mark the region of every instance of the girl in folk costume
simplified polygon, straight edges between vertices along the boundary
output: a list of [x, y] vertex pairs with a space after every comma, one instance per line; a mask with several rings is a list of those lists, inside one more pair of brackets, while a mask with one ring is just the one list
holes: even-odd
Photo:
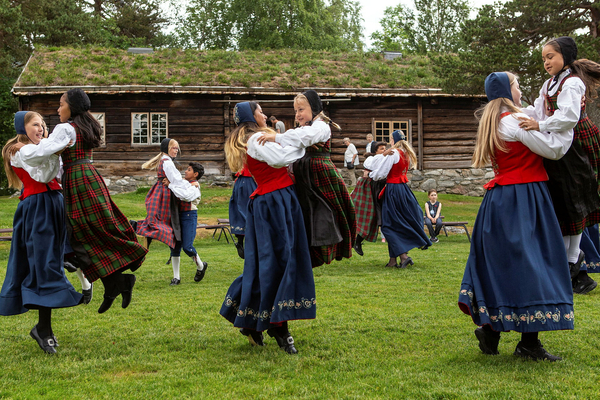
[[[157, 181], [147, 194], [145, 202], [147, 213], [147, 218], [137, 225], [136, 232], [146, 238], [148, 248], [153, 238], [168, 245], [171, 250], [171, 260], [174, 270], [174, 275], [178, 274], [179, 268], [181, 247], [176, 250], [176, 245], [182, 241], [181, 223], [179, 217], [179, 210], [176, 197], [174, 197], [166, 183], [173, 184], [183, 183], [183, 178], [172, 160], [179, 154], [179, 144], [175, 139], [164, 138], [161, 143], [161, 152], [142, 165], [143, 169], [157, 170]], [[198, 271], [204, 271], [205, 266], [197, 253], [190, 257], [195, 262]]]
[[147, 252], [138, 242], [134, 231], [127, 219], [113, 202], [103, 179], [92, 164], [93, 148], [100, 144], [101, 127], [89, 111], [92, 103], [82, 89], [71, 89], [61, 97], [58, 112], [63, 128], [74, 144], [62, 153], [64, 173], [62, 179], [68, 221], [67, 228], [74, 254], [70, 259], [71, 263], [82, 270], [90, 283], [100, 279], [105, 287], [104, 299], [97, 312], [102, 313], [108, 310], [118, 295], [122, 295], [122, 308], [130, 305], [135, 278], [134, 274], [122, 274], [127, 269], [134, 271], [141, 266]]
[[335, 259], [350, 258], [356, 235], [355, 209], [346, 187], [330, 157], [331, 125], [339, 130], [339, 126], [325, 116], [320, 96], [313, 90], [308, 90], [294, 98], [295, 119], [299, 124], [299, 128], [289, 130], [284, 134], [265, 134], [259, 142], [274, 141], [285, 147], [289, 146], [306, 149], [306, 155], [293, 165], [297, 193], [302, 208], [311, 251], [311, 258], [313, 267], [331, 263]]
[[547, 352], [538, 339], [538, 331], [573, 329], [573, 298], [566, 254], [556, 216], [547, 210], [552, 209], [552, 201], [546, 183], [548, 176], [544, 168], [543, 158], [558, 159], [566, 153], [572, 142], [572, 132], [550, 133], [526, 131], [519, 127], [519, 119], [526, 117], [519, 110], [521, 94], [516, 77], [511, 73], [497, 72], [489, 75], [484, 84], [489, 103], [484, 107], [479, 126], [473, 162], [474, 168], [482, 168], [491, 162], [496, 176], [485, 187], [487, 191], [477, 215], [473, 231], [471, 247], [459, 295], [458, 304], [461, 310], [472, 317], [473, 322], [480, 327], [474, 331], [484, 354], [498, 354], [499, 333], [513, 330], [522, 334], [514, 354], [521, 357], [554, 361], [561, 359]]
[[[414, 248], [426, 249], [431, 243], [424, 231], [423, 218], [423, 212], [417, 200], [407, 184], [408, 180], [406, 174], [410, 166], [416, 164], [416, 156], [402, 131], [397, 130], [392, 133], [392, 148], [387, 150], [382, 154], [365, 161], [364, 167], [372, 171], [369, 175], [374, 180], [386, 179], [386, 186], [383, 193], [382, 218], [382, 232], [387, 240], [390, 259], [386, 267], [406, 268], [408, 264], [413, 265], [412, 258], [408, 256], [408, 251]], [[401, 259], [401, 265], [396, 264], [398, 255]]]
[[60, 167], [58, 153], [68, 146], [70, 139], [63, 134], [61, 140], [52, 141], [42, 138], [44, 132], [42, 116], [34, 112], [21, 111], [16, 113], [14, 122], [17, 136], [7, 142], [2, 151], [6, 173], [10, 187], [23, 189], [13, 222], [14, 231], [5, 278], [0, 295], [0, 315], [13, 315], [25, 313], [30, 309], [37, 309], [39, 313], [39, 321], [29, 333], [45, 353], [54, 354], [58, 345], [51, 326], [52, 309], [76, 306], [82, 301], [82, 295], [76, 291], [66, 277], [62, 266], [66, 236], [64, 203], [59, 184], [55, 179]]
[[228, 291], [220, 313], [245, 335], [253, 345], [263, 345], [263, 330], [275, 338], [280, 348], [290, 354], [297, 353], [293, 338], [288, 329], [288, 320], [311, 319], [316, 317], [315, 288], [307, 239], [300, 206], [294, 188], [293, 182], [285, 167], [305, 154], [304, 148], [283, 147], [275, 143], [258, 144], [257, 140], [265, 132], [273, 132], [266, 125], [266, 117], [258, 105], [253, 113], [248, 101], [236, 105], [235, 114], [249, 123], [239, 125], [227, 139], [225, 148], [227, 160], [232, 171], [239, 170], [246, 164], [259, 185], [252, 195], [247, 210], [245, 257], [243, 274], [234, 280]]
[[584, 271], [580, 271], [580, 266], [585, 256], [579, 246], [583, 230], [588, 226], [600, 223], [600, 132], [587, 115], [585, 111], [585, 102], [597, 97], [596, 89], [600, 83], [600, 64], [584, 59], [577, 60], [577, 45], [571, 37], [561, 37], [550, 41], [542, 48], [542, 55], [545, 69], [553, 77], [540, 89], [540, 95], [533, 105], [522, 110], [533, 119], [522, 120], [521, 127], [545, 132], [560, 132], [574, 130], [573, 144], [565, 156], [559, 160], [544, 160], [544, 164], [549, 177], [548, 185], [553, 202], [555, 212], [561, 227], [565, 247], [567, 252], [575, 292], [588, 292], [596, 286], [596, 282]]
[[[237, 240], [236, 245], [237, 251], [239, 256], [244, 260], [244, 249], [243, 245], [245, 234], [245, 229], [247, 208], [250, 196], [256, 189], [257, 185], [246, 164], [244, 164], [240, 171], [231, 171], [236, 174], [236, 179], [234, 183], [232, 194], [229, 204], [229, 221], [231, 229], [231, 233], [235, 235]], [[252, 124], [256, 124], [253, 115], [257, 107], [257, 103], [252, 101], [248, 103], [253, 113], [245, 118], [234, 112], [234, 119], [237, 126]]]
[[[363, 256], [362, 242], [366, 240], [370, 242], [376, 242], [381, 222], [381, 205], [378, 196], [385, 185], [385, 179], [375, 181], [368, 176], [371, 171], [365, 168], [363, 174], [358, 180], [355, 188], [351, 194], [351, 198], [355, 207], [356, 212], [357, 232], [354, 250], [361, 256]], [[372, 145], [368, 144], [373, 148], [374, 154], [383, 154], [387, 145], [383, 142], [376, 142]], [[373, 157], [370, 153], [365, 154], [368, 158]]]

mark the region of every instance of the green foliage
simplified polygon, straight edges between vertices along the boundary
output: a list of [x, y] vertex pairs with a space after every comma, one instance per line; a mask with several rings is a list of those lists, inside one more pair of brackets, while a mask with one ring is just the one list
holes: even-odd
[[387, 7], [380, 22], [383, 30], [374, 32], [371, 36], [374, 49], [378, 51], [400, 51], [407, 54], [421, 54], [447, 52], [453, 52], [460, 48], [459, 36], [462, 23], [468, 18], [469, 8], [466, 2], [459, 0], [413, 0], [414, 9], [399, 4], [395, 7]]
[[324, 0], [257, 0], [250, 2], [243, 0], [216, 1], [202, 0], [192, 0], [187, 7], [187, 18], [176, 30], [179, 37], [181, 46], [202, 49], [237, 49], [241, 50], [292, 49], [334, 50], [345, 51], [362, 49], [362, 31], [360, 13], [360, 6], [357, 1], [347, 0], [331, 0], [328, 5]]
[[524, 100], [530, 103], [538, 96], [539, 89], [548, 76], [544, 70], [541, 58], [541, 48], [545, 42], [555, 37], [566, 35], [573, 36], [578, 44], [579, 50], [578, 57], [598, 60], [600, 45], [597, 28], [600, 21], [600, 1], [582, 2], [571, 0], [560, 0], [552, 2], [541, 0], [514, 0], [510, 2], [484, 6], [480, 9], [476, 18], [465, 22], [461, 37], [463, 49], [454, 54], [442, 55], [433, 59], [435, 65], [434, 71], [443, 81], [443, 89], [448, 92], [457, 93], [482, 93], [484, 79], [490, 73], [496, 71], [512, 71], [519, 75]]

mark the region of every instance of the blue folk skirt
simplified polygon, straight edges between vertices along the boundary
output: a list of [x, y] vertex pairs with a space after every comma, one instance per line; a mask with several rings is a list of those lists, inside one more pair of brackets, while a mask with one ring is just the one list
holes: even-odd
[[263, 331], [280, 322], [301, 319], [312, 319], [316, 317], [315, 287], [309, 249], [302, 213], [293, 186], [267, 193], [249, 201], [246, 226], [244, 273], [233, 281], [229, 289], [220, 311], [221, 315], [231, 322], [237, 327]]
[[600, 273], [600, 244], [598, 226], [596, 223], [595, 225], [585, 228], [582, 234], [580, 248], [585, 253], [585, 261], [582, 265], [582, 270], [587, 270], [588, 273]]
[[232, 235], [245, 235], [246, 218], [248, 203], [250, 199], [250, 195], [256, 190], [257, 185], [252, 177], [239, 176], [234, 183], [232, 194], [229, 204], [229, 221]]
[[458, 303], [461, 310], [470, 315], [477, 326], [488, 325], [495, 331], [533, 332], [554, 330], [573, 329], [573, 296], [567, 258], [558, 221], [554, 213], [551, 199], [545, 181], [522, 184], [492, 187], [485, 196], [477, 215], [473, 231], [471, 247], [459, 295]]
[[5, 279], [0, 294], [0, 315], [17, 315], [39, 307], [56, 308], [72, 307], [80, 303], [82, 295], [76, 291], [66, 277], [63, 268], [63, 259], [66, 234], [65, 206], [62, 194], [57, 191], [49, 191], [29, 196], [19, 203], [13, 221], [13, 234]]
[[389, 256], [393, 258], [405, 253], [414, 248], [418, 248], [432, 245], [424, 230], [423, 213], [416, 198], [408, 186], [405, 183], [393, 184], [388, 183], [385, 190], [382, 208], [382, 223], [381, 230], [388, 243]]

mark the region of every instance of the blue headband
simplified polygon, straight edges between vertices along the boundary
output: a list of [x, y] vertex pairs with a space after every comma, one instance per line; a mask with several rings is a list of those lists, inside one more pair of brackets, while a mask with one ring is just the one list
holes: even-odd
[[242, 102], [235, 105], [234, 111], [234, 120], [237, 125], [246, 122], [251, 122], [256, 123], [251, 107], [249, 102]]
[[503, 72], [494, 72], [487, 76], [485, 80], [485, 92], [489, 102], [498, 98], [505, 98], [513, 101], [509, 78], [507, 74]]
[[17, 134], [27, 135], [25, 128], [25, 124], [24, 120], [25, 116], [28, 112], [29, 111], [19, 111], [15, 113], [14, 122], [14, 126]]
[[406, 140], [406, 137], [404, 133], [400, 130], [396, 130], [392, 132], [392, 137], [395, 143], [396, 143], [402, 140]]

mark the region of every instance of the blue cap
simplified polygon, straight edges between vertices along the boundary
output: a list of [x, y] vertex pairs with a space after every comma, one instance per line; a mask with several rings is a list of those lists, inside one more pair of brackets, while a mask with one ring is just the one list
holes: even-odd
[[395, 143], [400, 141], [402, 140], [406, 140], [406, 137], [402, 130], [396, 130], [392, 132], [392, 137]]
[[28, 111], [19, 111], [15, 113], [14, 122], [14, 126], [17, 134], [27, 135], [25, 128], [24, 118]]
[[485, 91], [489, 102], [498, 98], [506, 98], [513, 101], [509, 77], [505, 72], [494, 72], [487, 76], [485, 80]]
[[237, 125], [246, 122], [250, 122], [257, 123], [255, 119], [249, 102], [242, 102], [235, 105], [234, 111], [234, 120]]

